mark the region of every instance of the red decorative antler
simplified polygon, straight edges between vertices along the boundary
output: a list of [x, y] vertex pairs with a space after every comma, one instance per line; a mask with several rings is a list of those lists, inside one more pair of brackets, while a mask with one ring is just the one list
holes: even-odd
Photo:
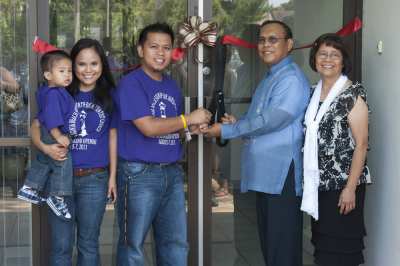
[[36, 36], [32, 44], [32, 49], [33, 51], [38, 53], [43, 54], [47, 52], [53, 51], [55, 50], [59, 50], [58, 48], [42, 40], [38, 37]]

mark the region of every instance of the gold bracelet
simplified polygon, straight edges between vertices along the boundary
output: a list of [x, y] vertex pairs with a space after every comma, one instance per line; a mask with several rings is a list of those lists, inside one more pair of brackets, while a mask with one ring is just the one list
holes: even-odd
[[187, 122], [185, 117], [182, 113], [180, 116], [183, 124], [183, 128], [186, 129], [187, 127]]

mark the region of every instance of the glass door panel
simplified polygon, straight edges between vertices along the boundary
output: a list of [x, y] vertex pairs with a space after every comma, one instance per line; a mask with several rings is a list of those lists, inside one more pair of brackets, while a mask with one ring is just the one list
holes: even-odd
[[[99, 40], [105, 49], [115, 78], [117, 83], [121, 76], [127, 73], [139, 63], [135, 45], [140, 31], [144, 26], [157, 21], [167, 22], [176, 30], [177, 26], [187, 15], [187, 2], [179, 0], [152, 0], [148, 1], [134, 0], [128, 0], [112, 1], [108, 0], [96, 1], [75, 1], [57, 0], [49, 2], [49, 37], [50, 43], [60, 48], [69, 50], [79, 38], [87, 37]], [[118, 228], [114, 206], [108, 204], [101, 229], [100, 244], [100, 249], [102, 265], [115, 265], [116, 251], [118, 236]], [[187, 96], [187, 62], [185, 60], [179, 64], [172, 65], [168, 71], [178, 83], [183, 90], [183, 94]], [[151, 234], [149, 234], [145, 242], [146, 265], [155, 265], [154, 246]]]
[[27, 141], [29, 120], [29, 71], [28, 67], [29, 57], [29, 41], [28, 18], [29, 8], [28, 1], [20, 0], [16, 1], [0, 1], [0, 8], [0, 266], [23, 266], [32, 264], [32, 249], [31, 204], [16, 199], [16, 193], [24, 180], [25, 172], [29, 160], [30, 152], [29, 141]]
[[28, 134], [28, 124], [29, 119], [28, 112], [29, 84], [28, 59], [28, 47], [27, 12], [28, 8], [27, 1], [4, 1], [0, 3], [0, 138], [9, 137], [26, 137]]
[[31, 204], [27, 203], [16, 198], [16, 194], [23, 182], [29, 156], [29, 148], [0, 148], [0, 237], [0, 265], [5, 266], [24, 266], [32, 264], [32, 253]]
[[[240, 193], [240, 162], [241, 140], [236, 138], [223, 148], [214, 145], [213, 160], [213, 168], [211, 180], [213, 194], [212, 199], [211, 243], [212, 253], [211, 257], [212, 265], [224, 266], [237, 265], [264, 265], [259, 243], [255, 205], [255, 193], [249, 192], [244, 194]], [[296, 46], [310, 43], [319, 35], [326, 32], [335, 32], [341, 27], [343, 19], [342, 1], [284, 0], [214, 0], [212, 9], [213, 21], [218, 22], [220, 35], [231, 34], [253, 43], [257, 42], [258, 27], [264, 20], [271, 19], [284, 21], [292, 28]], [[256, 50], [229, 46], [226, 64], [224, 90], [226, 107], [227, 111], [239, 118], [247, 109], [252, 95], [260, 79], [267, 69], [258, 59]], [[309, 49], [297, 50], [292, 53], [294, 59], [314, 83], [318, 78], [308, 65]], [[304, 265], [312, 265], [312, 248], [310, 244], [310, 225], [309, 218], [305, 216], [304, 227]], [[212, 85], [207, 89], [212, 96]]]

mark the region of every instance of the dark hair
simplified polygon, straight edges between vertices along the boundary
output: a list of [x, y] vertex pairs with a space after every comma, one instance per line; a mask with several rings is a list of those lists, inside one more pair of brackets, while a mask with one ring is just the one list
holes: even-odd
[[111, 113], [113, 108], [113, 104], [111, 92], [115, 87], [115, 83], [112, 75], [110, 69], [104, 50], [101, 44], [96, 40], [87, 38], [83, 38], [78, 41], [73, 47], [71, 51], [71, 58], [73, 62], [73, 74], [74, 78], [71, 84], [68, 88], [71, 95], [75, 97], [79, 92], [80, 82], [75, 73], [75, 62], [76, 58], [81, 51], [85, 49], [94, 49], [100, 58], [102, 66], [102, 72], [99, 78], [96, 82], [96, 85], [93, 92], [94, 94], [94, 102], [98, 104], [104, 108], [107, 113]]
[[327, 46], [332, 47], [340, 51], [343, 59], [342, 58], [343, 64], [342, 73], [346, 75], [348, 75], [352, 69], [352, 65], [350, 57], [346, 47], [342, 38], [336, 34], [334, 33], [328, 33], [322, 35], [315, 40], [312, 47], [310, 52], [309, 63], [310, 66], [313, 71], [317, 72], [316, 65], [315, 60], [316, 62], [316, 55], [321, 46], [324, 44]]
[[271, 24], [279, 24], [284, 30], [285, 34], [285, 38], [288, 39], [293, 39], [293, 35], [292, 31], [289, 26], [285, 23], [281, 21], [275, 20], [267, 20], [262, 23], [259, 29], [260, 29], [265, 26]]
[[139, 35], [138, 44], [142, 46], [146, 40], [149, 33], [164, 33], [169, 35], [171, 39], [171, 42], [174, 43], [174, 34], [172, 28], [166, 23], [162, 23], [158, 22], [153, 24], [148, 25], [142, 29]]
[[42, 73], [50, 71], [56, 62], [60, 60], [65, 59], [71, 60], [71, 58], [68, 54], [68, 53], [62, 50], [52, 50], [54, 51], [46, 52], [46, 53], [42, 55], [40, 62], [41, 70], [42, 68]]

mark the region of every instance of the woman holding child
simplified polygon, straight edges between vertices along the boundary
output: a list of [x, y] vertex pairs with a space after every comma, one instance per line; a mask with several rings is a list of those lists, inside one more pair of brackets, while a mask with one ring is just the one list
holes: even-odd
[[[73, 68], [73, 80], [68, 89], [75, 101], [75, 110], [70, 119], [69, 132], [73, 135], [78, 135], [71, 142], [70, 149], [72, 157], [73, 175], [73, 196], [64, 198], [71, 212], [72, 221], [64, 221], [49, 211], [49, 221], [51, 228], [51, 248], [50, 265], [72, 265], [72, 253], [75, 235], [75, 225], [77, 234], [77, 250], [78, 254], [77, 265], [90, 266], [100, 266], [99, 245], [98, 240], [100, 232], [100, 228], [108, 197], [116, 200], [116, 133], [113, 116], [114, 105], [112, 99], [113, 90], [115, 86], [103, 48], [98, 41], [90, 39], [80, 39], [71, 50], [71, 56]], [[34, 144], [44, 153], [57, 160], [63, 160], [68, 151], [57, 144], [48, 145], [40, 141], [40, 124], [36, 120], [32, 127], [32, 136]]]

